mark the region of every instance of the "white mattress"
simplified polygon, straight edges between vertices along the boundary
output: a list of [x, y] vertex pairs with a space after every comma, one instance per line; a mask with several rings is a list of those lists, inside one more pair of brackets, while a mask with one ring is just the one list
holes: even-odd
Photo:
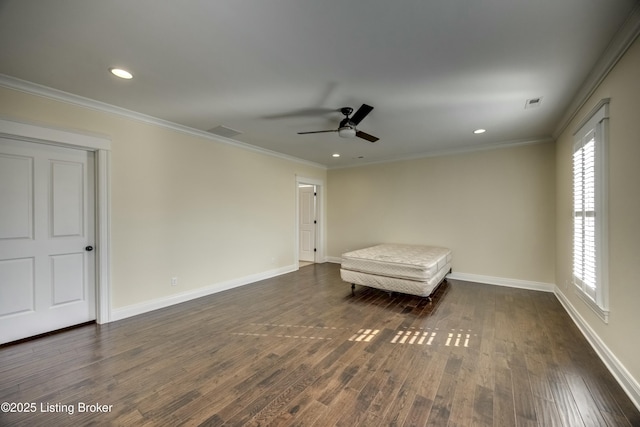
[[392, 244], [382, 244], [354, 251], [343, 254], [341, 268], [349, 271], [374, 274], [381, 276], [427, 282], [437, 276], [448, 264], [447, 272], [450, 267], [452, 257], [451, 250], [446, 248], [431, 246]]
[[377, 275], [373, 274], [341, 269], [341, 277], [345, 282], [381, 289], [387, 291], [397, 292], [425, 297], [430, 296], [438, 285], [450, 270], [452, 264], [448, 263], [441, 268], [429, 281], [420, 281]]

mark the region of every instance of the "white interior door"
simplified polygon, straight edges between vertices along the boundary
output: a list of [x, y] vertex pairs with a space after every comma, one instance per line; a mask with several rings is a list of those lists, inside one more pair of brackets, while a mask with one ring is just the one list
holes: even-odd
[[90, 249], [94, 244], [94, 164], [92, 152], [0, 138], [0, 344], [89, 321], [96, 319], [95, 290], [95, 251]]
[[315, 262], [316, 207], [315, 186], [299, 186], [299, 260]]

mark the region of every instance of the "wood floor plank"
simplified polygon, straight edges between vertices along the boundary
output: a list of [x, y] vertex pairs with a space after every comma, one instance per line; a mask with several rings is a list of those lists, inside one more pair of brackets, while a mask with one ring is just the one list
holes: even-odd
[[558, 412], [564, 426], [575, 426], [580, 427], [585, 425], [580, 414], [580, 411], [576, 403], [569, 387], [563, 373], [559, 370], [555, 369], [551, 369], [548, 374], [551, 389]]
[[512, 367], [511, 370], [512, 387], [515, 413], [519, 425], [537, 425], [537, 421], [535, 407], [534, 396], [532, 392], [529, 380], [529, 376], [526, 368], [521, 365]]
[[473, 415], [470, 423], [465, 425], [482, 426], [490, 426], [494, 425], [494, 394], [493, 390], [481, 385], [476, 385], [473, 401]]
[[427, 425], [440, 426], [448, 424], [451, 412], [451, 407], [456, 388], [459, 384], [457, 379], [462, 363], [462, 358], [456, 354], [451, 354], [448, 359], [438, 387], [427, 421]]
[[[370, 425], [531, 426], [640, 425], [640, 414], [576, 327], [553, 294], [450, 280], [437, 289], [434, 301], [357, 286], [354, 296], [349, 285], [340, 280], [339, 265], [316, 263], [294, 272], [105, 325], [85, 325], [28, 341], [0, 346], [0, 397], [2, 401], [71, 406], [76, 412], [0, 413], [0, 426], [75, 425], [289, 426]], [[78, 405], [91, 402], [112, 405], [112, 410], [103, 413], [77, 412]]]
[[452, 399], [451, 412], [448, 422], [448, 426], [468, 426], [474, 424], [476, 403], [481, 407], [486, 406], [486, 393], [476, 396], [477, 387], [464, 386], [469, 383], [477, 384], [477, 376], [478, 352], [474, 349], [466, 347], [461, 353], [462, 363], [456, 380], [461, 386], [457, 387]]
[[[402, 386], [409, 376], [416, 376], [418, 367], [424, 366], [425, 353], [419, 349], [413, 348], [405, 348], [404, 351], [396, 353], [396, 357], [388, 358], [384, 367], [385, 378], [379, 388], [377, 394], [371, 403], [368, 412], [371, 419], [382, 420], [392, 404], [398, 397]], [[362, 426], [371, 425], [363, 422]]]
[[247, 404], [245, 398], [240, 398], [243, 402], [243, 408], [226, 422], [231, 425], [247, 425], [250, 420], [256, 421], [272, 419], [273, 415], [270, 411], [278, 411], [281, 405], [285, 404], [292, 394], [293, 386], [301, 380], [310, 368], [308, 365], [302, 364], [295, 368], [291, 366], [284, 368], [285, 376], [273, 384], [269, 386], [267, 390], [263, 391], [251, 402]]
[[502, 364], [500, 356], [497, 359], [497, 365], [495, 369], [495, 385], [493, 402], [494, 406], [493, 409], [494, 425], [503, 426], [516, 425], [515, 412], [515, 405], [513, 388], [512, 373], [502, 355]]
[[534, 396], [534, 405], [536, 413], [536, 418], [539, 422], [535, 425], [540, 425], [552, 427], [562, 427], [563, 425], [562, 419], [558, 413], [558, 409], [554, 402], [537, 396]]
[[567, 375], [566, 378], [568, 385], [579, 411], [584, 424], [589, 427], [594, 426], [601, 426], [605, 425], [604, 419], [597, 407], [594, 400], [584, 382], [582, 378], [572, 375]]
[[406, 426], [423, 426], [427, 425], [431, 412], [431, 408], [433, 407], [433, 402], [432, 400], [420, 395], [416, 395], [408, 412], [407, 416], [403, 425]]
[[412, 363], [405, 366], [407, 374], [398, 391], [389, 401], [389, 405], [387, 409], [384, 413], [385, 419], [389, 420], [389, 424], [394, 426], [403, 425], [405, 419], [410, 411], [419, 389], [420, 385], [429, 380], [423, 376], [427, 372], [434, 373], [437, 371], [437, 367], [431, 365], [433, 357], [432, 352], [419, 352], [413, 359]]
[[297, 405], [292, 411], [282, 415], [269, 424], [271, 426], [290, 426], [294, 427], [313, 426], [327, 409], [327, 407], [316, 400], [310, 399], [302, 405]]

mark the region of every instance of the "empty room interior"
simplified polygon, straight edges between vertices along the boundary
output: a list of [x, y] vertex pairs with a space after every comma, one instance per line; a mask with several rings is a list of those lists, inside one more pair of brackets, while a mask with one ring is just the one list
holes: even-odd
[[634, 0], [512, 2], [507, 0], [405, 2], [292, 0], [220, 2], [50, 0], [46, 2], [7, 0], [0, 2], [0, 425], [234, 425], [640, 426], [640, 190], [640, 3]]

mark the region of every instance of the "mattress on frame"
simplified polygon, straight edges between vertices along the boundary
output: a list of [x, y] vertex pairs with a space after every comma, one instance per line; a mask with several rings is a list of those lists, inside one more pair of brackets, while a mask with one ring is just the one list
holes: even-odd
[[447, 262], [429, 281], [420, 281], [394, 277], [384, 276], [343, 269], [340, 270], [342, 280], [351, 283], [375, 288], [393, 292], [397, 292], [425, 297], [429, 297], [451, 269], [451, 263]]
[[341, 269], [349, 271], [374, 274], [380, 276], [426, 282], [437, 276], [448, 264], [450, 269], [452, 256], [451, 249], [432, 246], [397, 244], [381, 244], [374, 246], [349, 252], [342, 255]]

